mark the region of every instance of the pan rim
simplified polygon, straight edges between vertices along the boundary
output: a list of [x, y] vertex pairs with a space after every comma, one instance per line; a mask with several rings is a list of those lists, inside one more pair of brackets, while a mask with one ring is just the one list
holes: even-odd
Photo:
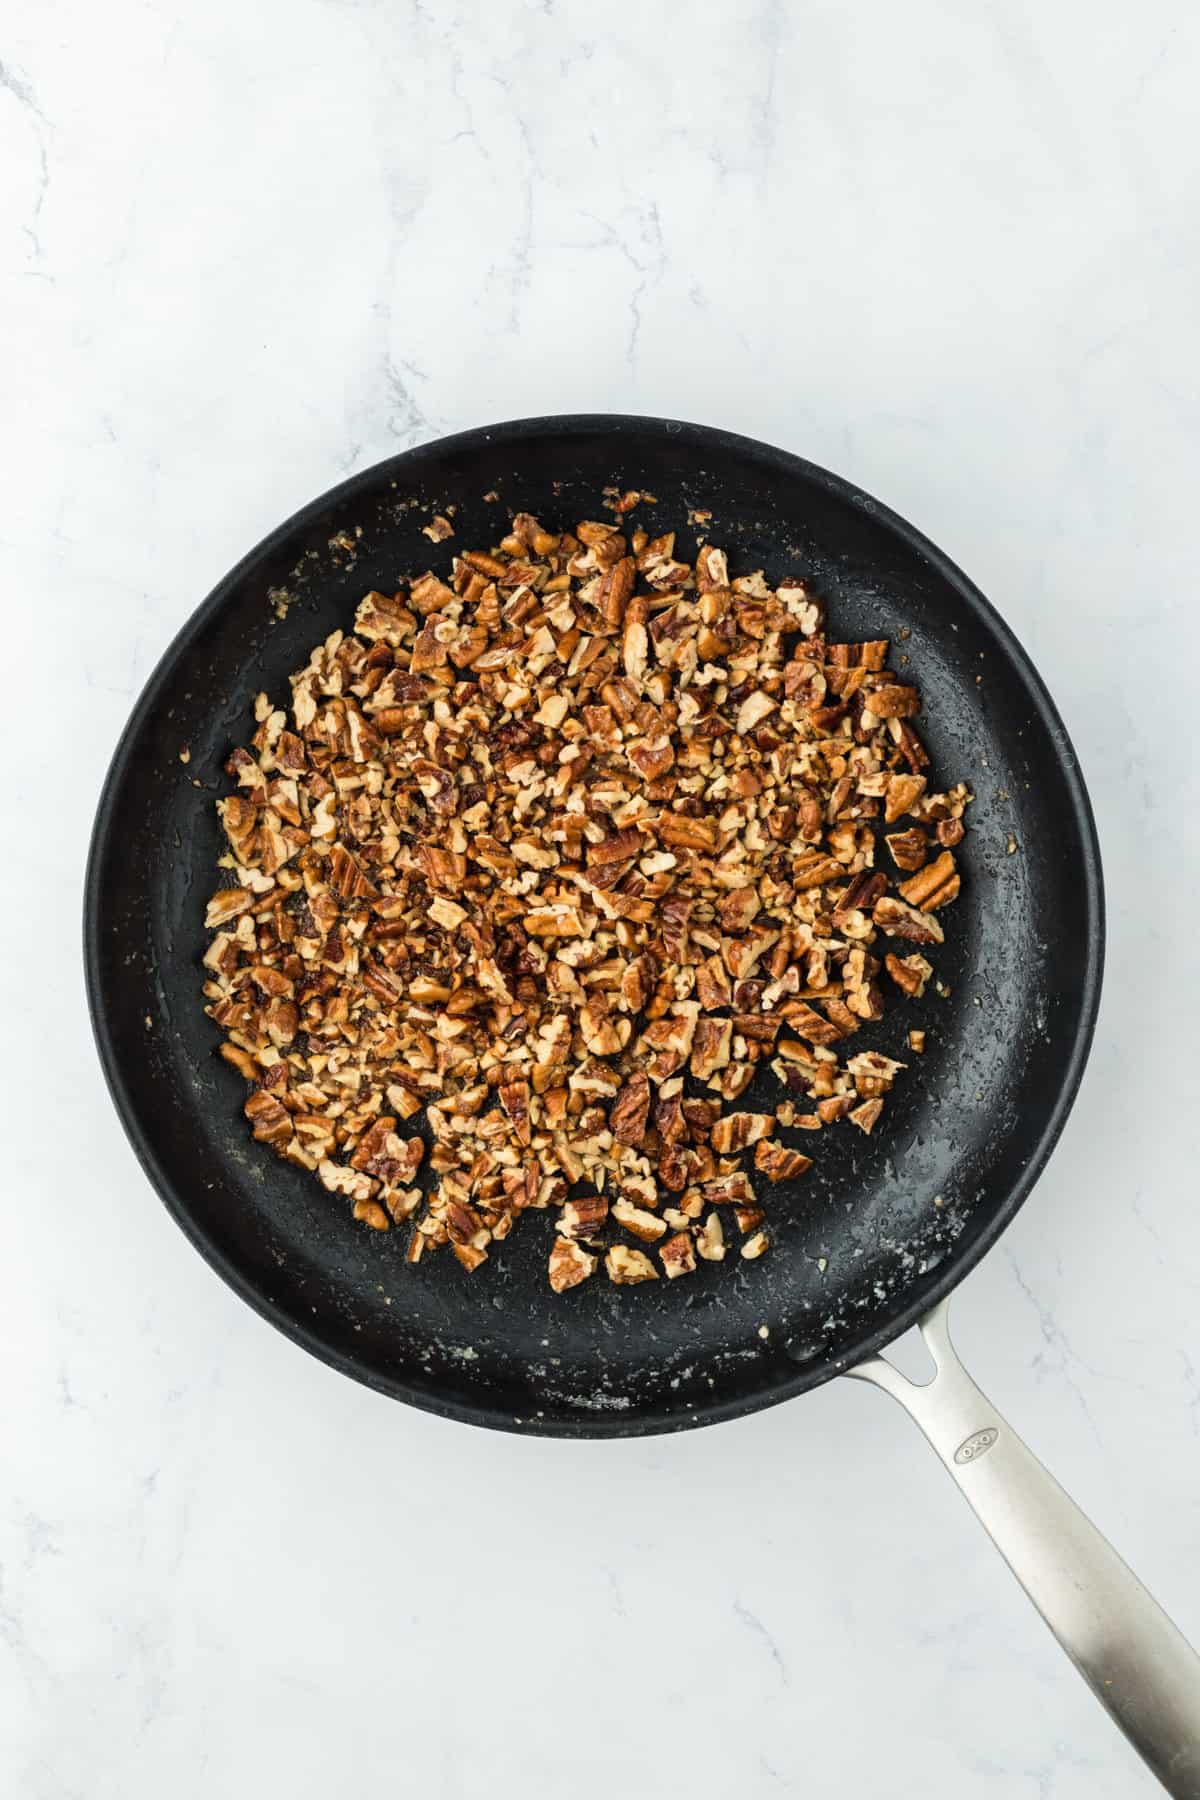
[[[1045, 683], [1003, 617], [961, 569], [906, 519], [847, 479], [782, 448], [717, 427], [653, 416], [581, 412], [509, 420], [444, 436], [382, 460], [330, 488], [294, 512], [240, 559], [179, 627], [148, 677], [117, 742], [100, 791], [88, 854], [83, 890], [83, 958], [89, 1015], [104, 1078], [120, 1122], [143, 1171], [174, 1221], [217, 1274], [256, 1313], [320, 1361], [380, 1393], [451, 1421], [539, 1436], [578, 1439], [657, 1435], [742, 1418], [816, 1387], [896, 1341], [934, 1304], [954, 1290], [996, 1242], [1031, 1192], [1058, 1142], [1077, 1097], [1094, 1036], [1102, 987], [1106, 928], [1101, 856], [1093, 810], [1069, 734]], [[170, 688], [179, 658], [240, 587], [281, 545], [332, 510], [445, 457], [535, 437], [562, 438], [582, 434], [621, 436], [632, 431], [681, 437], [712, 451], [775, 467], [866, 511], [921, 558], [979, 615], [1007, 653], [1028, 692], [1030, 703], [1060, 749], [1059, 761], [1082, 854], [1079, 875], [1087, 919], [1085, 971], [1069, 1053], [1064, 1057], [1055, 1101], [1016, 1180], [969, 1243], [952, 1251], [891, 1319], [867, 1335], [852, 1357], [819, 1358], [748, 1394], [706, 1401], [689, 1412], [588, 1413], [579, 1417], [516, 1415], [494, 1404], [474, 1402], [457, 1393], [435, 1394], [401, 1377], [385, 1376], [334, 1345], [262, 1291], [181, 1201], [141, 1122], [135, 1091], [106, 1013], [100, 924], [103, 876], [119, 799], [140, 734]]]

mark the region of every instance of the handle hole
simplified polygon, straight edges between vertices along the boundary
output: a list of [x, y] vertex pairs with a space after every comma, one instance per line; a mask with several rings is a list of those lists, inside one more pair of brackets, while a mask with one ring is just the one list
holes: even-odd
[[914, 1327], [889, 1346], [883, 1359], [892, 1365], [915, 1387], [922, 1388], [930, 1385], [936, 1374], [936, 1366], [918, 1328]]

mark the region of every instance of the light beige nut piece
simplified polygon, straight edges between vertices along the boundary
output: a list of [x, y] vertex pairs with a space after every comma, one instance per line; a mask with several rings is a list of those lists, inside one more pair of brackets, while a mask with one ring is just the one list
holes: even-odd
[[429, 917], [432, 921], [447, 930], [456, 930], [468, 916], [465, 908], [438, 894], [429, 905]]
[[605, 1254], [605, 1265], [610, 1281], [618, 1285], [631, 1285], [659, 1279], [658, 1272], [645, 1252], [620, 1244], [614, 1244]]
[[667, 1228], [663, 1220], [654, 1213], [639, 1207], [622, 1197], [613, 1203], [610, 1210], [613, 1221], [643, 1241], [652, 1242], [660, 1239], [665, 1235]]
[[845, 1065], [846, 1073], [852, 1078], [859, 1097], [872, 1098], [890, 1091], [897, 1075], [907, 1066], [878, 1052], [866, 1051], [848, 1059]]
[[702, 1228], [695, 1232], [695, 1248], [701, 1258], [708, 1261], [722, 1261], [726, 1254], [724, 1235], [719, 1215], [716, 1211], [711, 1211]]
[[317, 1171], [320, 1180], [327, 1190], [344, 1195], [355, 1201], [365, 1201], [370, 1199], [378, 1189], [378, 1183], [368, 1175], [327, 1159], [319, 1163]]
[[774, 697], [760, 690], [756, 690], [746, 697], [739, 707], [735, 728], [739, 737], [746, 737], [752, 731], [777, 708], [778, 702]]
[[560, 1237], [556, 1241], [549, 1255], [548, 1271], [549, 1285], [555, 1293], [560, 1293], [579, 1285], [593, 1274], [597, 1266], [598, 1258], [584, 1250], [581, 1245], [569, 1239]]
[[644, 598], [631, 600], [625, 608], [622, 642], [622, 652], [624, 671], [627, 677], [636, 684], [641, 682], [646, 672], [649, 642], [647, 628], [648, 602]]

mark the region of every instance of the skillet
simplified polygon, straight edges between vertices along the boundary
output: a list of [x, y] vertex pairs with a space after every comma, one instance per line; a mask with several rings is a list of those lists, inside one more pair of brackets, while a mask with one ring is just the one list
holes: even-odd
[[[1005, 623], [966, 577], [916, 530], [851, 484], [787, 453], [719, 430], [667, 420], [588, 414], [527, 420], [466, 432], [405, 453], [353, 477], [282, 524], [221, 582], [177, 636], [148, 682], [119, 744], [101, 796], [85, 888], [85, 962], [93, 1025], [111, 1094], [146, 1173], [191, 1241], [242, 1297], [307, 1350], [379, 1391], [455, 1420], [535, 1434], [598, 1438], [680, 1430], [734, 1418], [849, 1372], [888, 1388], [917, 1418], [1075, 1660], [1172, 1792], [1200, 1796], [1200, 1665], [1164, 1615], [970, 1382], [949, 1347], [944, 1301], [1021, 1206], [1057, 1141], [1082, 1076], [1100, 999], [1104, 925], [1100, 860], [1092, 812], [1070, 742], [1046, 689]], [[827, 601], [833, 633], [847, 639], [889, 637], [920, 685], [927, 715], [918, 722], [939, 781], [967, 780], [975, 795], [959, 857], [964, 879], [925, 999], [890, 1006], [870, 1045], [907, 1062], [906, 1030], [925, 1027], [927, 1053], [893, 1092], [881, 1133], [823, 1132], [812, 1174], [770, 1191], [770, 1254], [631, 1292], [598, 1280], [556, 1297], [544, 1280], [549, 1217], [525, 1222], [472, 1278], [441, 1257], [405, 1266], [401, 1234], [359, 1230], [311, 1177], [251, 1142], [241, 1114], [243, 1082], [221, 1059], [199, 996], [203, 909], [221, 847], [215, 808], [230, 747], [244, 740], [254, 693], [280, 695], [316, 640], [351, 622], [358, 598], [446, 557], [420, 533], [431, 512], [452, 507], [459, 545], [495, 543], [519, 509], [556, 526], [599, 515], [605, 487], [653, 493], [635, 516], [651, 532], [678, 528], [680, 554], [695, 553], [688, 513], [710, 513], [703, 535], [726, 548], [734, 569], [799, 574]], [[921, 1320], [939, 1371], [925, 1389], [906, 1382], [878, 1352]], [[765, 1071], [742, 1104], [774, 1103], [779, 1089]]]

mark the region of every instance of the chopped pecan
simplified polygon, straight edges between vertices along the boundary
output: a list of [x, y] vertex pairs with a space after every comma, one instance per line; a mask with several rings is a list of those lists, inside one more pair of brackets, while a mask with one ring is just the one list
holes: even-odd
[[630, 745], [627, 752], [628, 758], [647, 782], [654, 782], [666, 773], [674, 764], [674, 751], [669, 739], [664, 735], [643, 737]]
[[723, 928], [727, 933], [736, 934], [747, 930], [760, 910], [761, 902], [756, 887], [744, 886], [724, 895], [717, 903], [717, 910]]
[[606, 1252], [605, 1265], [610, 1281], [619, 1285], [630, 1285], [658, 1279], [658, 1273], [650, 1259], [642, 1251], [620, 1244], [615, 1244]]
[[644, 1010], [655, 988], [654, 963], [650, 956], [642, 954], [626, 965], [621, 975], [620, 990], [623, 1001], [630, 1011], [636, 1013]]
[[917, 825], [903, 832], [888, 834], [885, 839], [896, 866], [901, 870], [912, 871], [920, 869], [926, 860], [928, 849], [928, 840], [923, 830]]
[[292, 1116], [276, 1097], [268, 1091], [260, 1090], [250, 1095], [244, 1105], [245, 1116], [251, 1121], [254, 1139], [278, 1146], [289, 1144], [293, 1136]]
[[832, 915], [832, 922], [835, 929], [843, 926], [856, 911], [869, 912], [878, 898], [886, 891], [887, 877], [883, 874], [864, 870], [853, 878], [838, 901]]
[[[462, 1242], [451, 1240], [452, 1253], [462, 1266], [470, 1272], [478, 1268], [487, 1258], [486, 1249], [481, 1245], [472, 1241]], [[572, 1282], [564, 1285], [573, 1285]]]
[[889, 722], [893, 736], [900, 752], [910, 769], [915, 775], [920, 769], [929, 766], [929, 755], [919, 737], [907, 720], [902, 718], [892, 718]]
[[695, 1248], [701, 1258], [708, 1261], [722, 1261], [726, 1253], [723, 1230], [719, 1216], [715, 1211], [710, 1213], [703, 1226], [695, 1231]]
[[205, 920], [206, 928], [216, 929], [250, 909], [254, 903], [254, 894], [249, 888], [238, 887], [220, 889], [209, 899]]
[[776, 709], [778, 702], [774, 697], [760, 690], [756, 690], [747, 696], [740, 705], [735, 728], [738, 736], [745, 738]]
[[622, 1198], [613, 1203], [610, 1214], [614, 1221], [643, 1241], [652, 1242], [663, 1237], [667, 1228], [662, 1219], [651, 1212], [637, 1206], [632, 1202]]
[[528, 1082], [520, 1079], [500, 1084], [498, 1091], [501, 1105], [511, 1121], [518, 1144], [529, 1145], [531, 1136], [531, 1127], [529, 1107], [530, 1091]]
[[657, 820], [656, 831], [659, 838], [663, 843], [683, 849], [709, 851], [716, 847], [717, 829], [712, 821], [669, 811]]
[[918, 690], [912, 686], [897, 684], [883, 684], [867, 692], [866, 707], [876, 718], [890, 718], [905, 719], [914, 715], [920, 710], [920, 698]]
[[837, 858], [819, 851], [809, 851], [796, 858], [792, 865], [792, 881], [798, 889], [818, 887], [840, 878], [845, 872], [843, 866]]
[[[831, 1019], [823, 1016], [805, 1002], [798, 1001], [788, 1003], [786, 1011], [788, 1027], [802, 1038], [815, 1045], [826, 1045], [836, 1042], [846, 1035], [845, 1030]], [[781, 1054], [786, 1056], [790, 1054], [785, 1044], [781, 1044]]]
[[220, 1051], [221, 1056], [234, 1067], [248, 1081], [253, 1083], [259, 1080], [262, 1071], [256, 1059], [246, 1050], [230, 1041], [222, 1045]]
[[944, 932], [936, 919], [901, 900], [891, 896], [883, 896], [875, 905], [872, 916], [875, 924], [888, 935], [903, 938], [916, 943], [939, 943], [944, 941]]
[[384, 1208], [375, 1200], [359, 1200], [353, 1201], [352, 1214], [355, 1220], [366, 1223], [373, 1229], [384, 1231], [390, 1229], [390, 1220]]
[[571, 1239], [559, 1237], [550, 1252], [548, 1267], [549, 1285], [555, 1293], [561, 1293], [579, 1285], [593, 1274], [597, 1265], [597, 1257], [585, 1251], [581, 1245]]
[[776, 1125], [773, 1114], [746, 1112], [735, 1112], [724, 1115], [712, 1128], [711, 1141], [714, 1151], [723, 1155], [747, 1147], [772, 1134]]
[[753, 1191], [748, 1178], [744, 1173], [737, 1172], [704, 1183], [701, 1189], [705, 1202], [712, 1205], [729, 1204], [734, 1205], [751, 1203], [753, 1196]]
[[649, 1082], [645, 1073], [639, 1071], [624, 1084], [610, 1110], [609, 1127], [617, 1143], [633, 1147], [640, 1146], [644, 1140], [649, 1110], [650, 1098]]
[[691, 1072], [698, 1080], [706, 1080], [729, 1063], [733, 1026], [730, 1020], [701, 1017], [696, 1023], [690, 1061]]
[[338, 1193], [356, 1201], [370, 1200], [378, 1190], [378, 1182], [364, 1173], [355, 1171], [344, 1165], [337, 1164], [328, 1158], [319, 1162], [317, 1171], [319, 1178], [328, 1191]]
[[755, 1147], [755, 1166], [773, 1182], [780, 1182], [794, 1179], [806, 1173], [812, 1166], [812, 1159], [796, 1150], [762, 1140]]
[[951, 902], [957, 897], [961, 885], [952, 851], [943, 850], [936, 859], [900, 885], [899, 891], [906, 901], [926, 912], [933, 910]]
[[677, 1232], [659, 1246], [659, 1255], [668, 1280], [696, 1271], [695, 1247], [690, 1233], [684, 1230]]
[[863, 1052], [847, 1060], [846, 1072], [853, 1079], [857, 1094], [863, 1098], [872, 1098], [880, 1096], [891, 1090], [896, 1076], [906, 1066], [876, 1052]]
[[628, 603], [634, 589], [636, 572], [634, 560], [627, 556], [620, 558], [608, 568], [602, 577], [600, 589], [597, 599], [598, 608], [607, 627], [614, 630], [622, 624]]
[[645, 674], [647, 664], [649, 641], [647, 630], [648, 602], [644, 599], [634, 599], [625, 606], [622, 642], [622, 656], [625, 675], [636, 684], [640, 684]]
[[609, 1211], [608, 1201], [601, 1195], [593, 1194], [566, 1201], [560, 1214], [559, 1230], [565, 1236], [573, 1239], [594, 1237], [604, 1225]]
[[916, 952], [902, 959], [891, 952], [885, 956], [885, 966], [893, 981], [909, 996], [919, 998], [923, 993], [926, 984], [933, 974], [932, 966], [925, 957]]
[[922, 775], [893, 775], [886, 784], [884, 821], [890, 825], [906, 813], [910, 812], [925, 790], [926, 780]]
[[729, 976], [721, 959], [715, 956], [708, 958], [698, 966], [696, 973], [696, 991], [701, 1007], [708, 1013], [731, 1005], [732, 991]]
[[866, 1134], [870, 1134], [882, 1111], [884, 1102], [880, 1096], [868, 1100], [850, 1110], [847, 1117]]

